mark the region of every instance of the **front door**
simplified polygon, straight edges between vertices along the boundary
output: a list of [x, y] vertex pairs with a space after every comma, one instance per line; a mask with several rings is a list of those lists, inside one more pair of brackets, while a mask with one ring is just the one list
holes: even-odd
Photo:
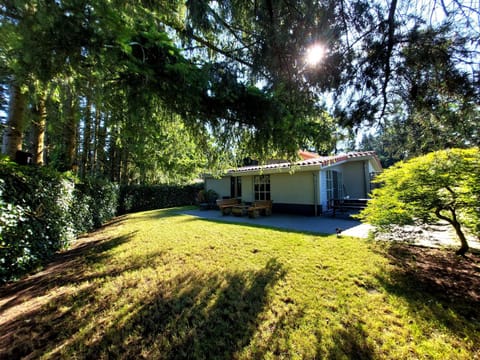
[[241, 179], [241, 177], [233, 177], [232, 175], [231, 180], [230, 197], [233, 198], [241, 198], [242, 194]]

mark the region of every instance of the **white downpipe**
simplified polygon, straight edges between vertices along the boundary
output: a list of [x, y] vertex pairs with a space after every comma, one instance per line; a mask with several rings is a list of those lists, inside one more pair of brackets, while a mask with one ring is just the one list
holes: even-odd
[[314, 208], [314, 212], [315, 216], [318, 216], [318, 180], [317, 173], [314, 172], [313, 175], [313, 184]]

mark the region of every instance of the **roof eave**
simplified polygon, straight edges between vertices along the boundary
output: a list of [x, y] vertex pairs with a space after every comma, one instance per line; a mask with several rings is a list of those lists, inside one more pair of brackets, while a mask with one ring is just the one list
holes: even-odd
[[372, 163], [374, 168], [379, 171], [383, 171], [378, 158], [374, 152], [364, 152], [362, 153], [358, 153], [353, 156], [343, 155], [341, 159], [333, 157], [332, 158], [318, 161], [320, 159], [311, 159], [300, 161], [296, 163], [280, 163], [265, 165], [259, 165], [228, 170], [223, 176], [247, 176], [265, 174], [277, 174], [297, 172], [303, 172], [318, 171], [331, 168], [337, 166], [347, 163], [357, 161], [368, 161]]

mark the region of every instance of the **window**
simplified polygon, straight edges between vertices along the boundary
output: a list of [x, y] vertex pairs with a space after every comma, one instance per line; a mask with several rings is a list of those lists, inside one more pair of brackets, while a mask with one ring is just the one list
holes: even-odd
[[240, 198], [242, 195], [241, 181], [241, 177], [231, 177], [231, 186], [230, 197], [233, 198]]
[[328, 203], [330, 204], [332, 199], [340, 199], [344, 197], [343, 190], [343, 182], [342, 173], [332, 170], [328, 170], [326, 173], [326, 187]]
[[254, 179], [254, 190], [255, 200], [271, 200], [270, 189], [270, 179], [269, 175], [261, 175], [259, 176], [255, 176]]

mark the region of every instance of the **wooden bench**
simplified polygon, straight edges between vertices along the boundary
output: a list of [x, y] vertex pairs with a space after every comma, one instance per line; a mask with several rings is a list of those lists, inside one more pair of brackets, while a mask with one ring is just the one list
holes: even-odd
[[222, 215], [228, 215], [230, 214], [233, 207], [238, 205], [240, 204], [240, 200], [235, 198], [231, 198], [229, 199], [217, 199], [216, 203], [218, 207], [222, 213]]
[[333, 209], [333, 216], [337, 215], [336, 214], [336, 210], [344, 211], [347, 210], [363, 210], [367, 205], [368, 199], [331, 199], [330, 202], [330, 208]]
[[272, 211], [272, 201], [270, 200], [258, 200], [253, 203], [248, 209], [248, 213], [249, 217], [254, 218], [255, 218], [259, 217], [261, 213], [267, 216], [271, 215]]

